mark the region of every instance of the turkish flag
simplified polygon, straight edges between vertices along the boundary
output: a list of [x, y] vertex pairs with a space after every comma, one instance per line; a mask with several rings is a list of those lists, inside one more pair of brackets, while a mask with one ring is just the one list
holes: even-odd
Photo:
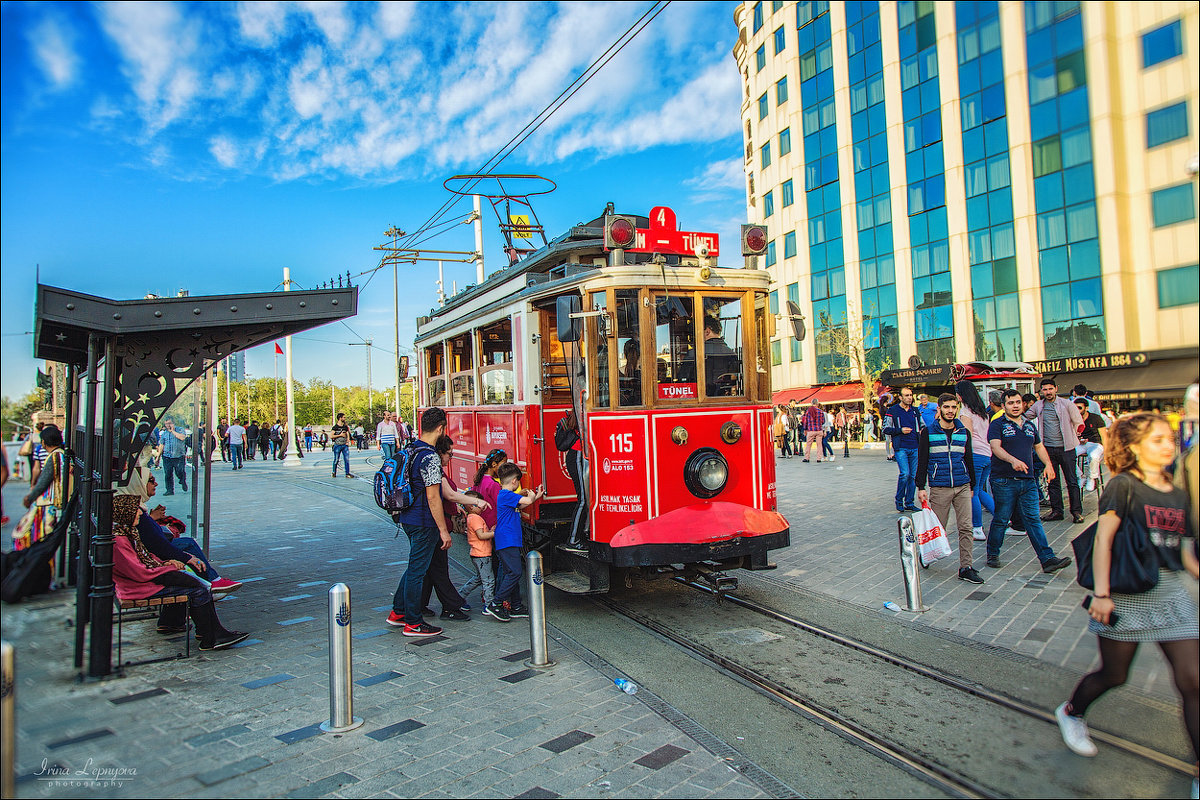
[[275, 343], [275, 353], [278, 355], [282, 355], [285, 353], [284, 352], [280, 347], [278, 343]]

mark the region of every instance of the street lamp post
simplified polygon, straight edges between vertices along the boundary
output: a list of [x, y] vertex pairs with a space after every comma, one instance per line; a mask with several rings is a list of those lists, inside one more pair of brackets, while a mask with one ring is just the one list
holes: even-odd
[[371, 379], [371, 349], [373, 345], [373, 338], [367, 338], [361, 343], [349, 343], [350, 346], [363, 346], [366, 348], [367, 364], [368, 411], [367, 416], [368, 425], [373, 422], [372, 409], [373, 403], [373, 399]]

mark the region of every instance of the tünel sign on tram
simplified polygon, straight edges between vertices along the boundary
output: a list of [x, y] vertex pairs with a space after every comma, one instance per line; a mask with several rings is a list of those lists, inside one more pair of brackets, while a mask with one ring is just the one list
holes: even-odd
[[652, 209], [649, 216], [649, 229], [636, 228], [635, 246], [626, 248], [626, 252], [638, 252], [683, 255], [697, 255], [697, 249], [702, 245], [707, 248], [709, 257], [719, 257], [719, 235], [715, 233], [678, 231], [675, 212], [667, 206], [659, 206]]

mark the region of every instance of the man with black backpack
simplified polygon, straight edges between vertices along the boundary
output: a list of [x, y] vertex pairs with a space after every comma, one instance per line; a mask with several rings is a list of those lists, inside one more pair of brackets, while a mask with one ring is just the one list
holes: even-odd
[[[403, 635], [413, 637], [427, 637], [442, 634], [442, 629], [423, 621], [422, 590], [435, 548], [449, 549], [452, 542], [443, 511], [441, 498], [443, 471], [440, 458], [434, 448], [438, 438], [445, 433], [447, 421], [445, 411], [431, 406], [421, 415], [421, 436], [412, 443], [407, 466], [407, 474], [397, 479], [403, 482], [407, 477], [407, 488], [411, 493], [407, 506], [398, 512], [399, 522], [409, 540], [410, 547], [407, 567], [393, 598], [393, 608], [387, 619], [388, 625], [403, 626]], [[397, 494], [406, 487], [397, 486]]]

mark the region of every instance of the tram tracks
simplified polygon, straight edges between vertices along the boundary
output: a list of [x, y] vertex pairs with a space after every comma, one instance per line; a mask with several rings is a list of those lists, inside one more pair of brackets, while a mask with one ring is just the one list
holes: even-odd
[[[628, 602], [621, 598], [594, 598], [600, 605], [674, 647], [915, 778], [939, 792], [958, 797], [993, 797], [1033, 795], [1098, 796], [1157, 794], [1156, 786], [1170, 794], [1192, 770], [1186, 762], [1106, 731], [1095, 731], [1095, 741], [1108, 746], [1102, 760], [1077, 759], [1062, 747], [1053, 713], [874, 646], [738, 596], [725, 595], [723, 607], [711, 602], [715, 592], [680, 580], [680, 588], [666, 582]], [[842, 779], [857, 781], [855, 767], [846, 767]], [[685, 586], [699, 590], [692, 599], [678, 591]], [[1044, 724], [1031, 727], [1026, 720], [1035, 718]]]
[[[1057, 727], [1057, 722], [1053, 712], [994, 691], [873, 646], [863, 641], [846, 636], [744, 598], [724, 593], [722, 600], [737, 606], [906, 670], [957, 690]], [[1091, 727], [1090, 731], [1093, 739], [1187, 776], [1194, 774], [1192, 764], [1107, 731]], [[676, 578], [676, 582], [713, 596], [718, 595], [712, 588], [698, 583]]]

